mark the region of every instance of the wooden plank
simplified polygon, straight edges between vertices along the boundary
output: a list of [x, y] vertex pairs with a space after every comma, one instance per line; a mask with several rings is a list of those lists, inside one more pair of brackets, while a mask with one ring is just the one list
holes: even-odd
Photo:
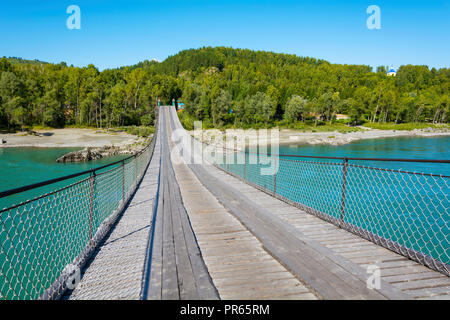
[[441, 286], [443, 287], [426, 288], [420, 289], [408, 290], [408, 291], [412, 296], [420, 298], [424, 298], [427, 297], [427, 298], [435, 296], [440, 296], [443, 298], [450, 299], [450, 286]]
[[376, 248], [373, 250], [356, 251], [354, 250], [341, 253], [341, 255], [348, 259], [355, 259], [360, 258], [373, 257], [375, 256], [377, 260], [384, 261], [385, 261], [385, 259], [391, 260], [393, 259], [398, 260], [399, 256], [396, 254], [386, 249], [382, 248]]
[[396, 286], [402, 289], [409, 289], [407, 290], [418, 289], [429, 288], [445, 286], [450, 286], [450, 279], [447, 277], [443, 278], [437, 278], [431, 279], [417, 280], [397, 283]]
[[[417, 265], [417, 262], [410, 260], [402, 256], [399, 256], [400, 261], [393, 261], [377, 263], [377, 264], [382, 270], [397, 267], [404, 267], [413, 266]], [[360, 265], [364, 268], [365, 268], [370, 264], [365, 263]]]
[[[255, 272], [268, 275], [273, 274], [277, 274], [282, 271], [287, 273], [285, 274], [291, 274], [287, 270], [280, 265], [275, 267], [274, 266], [270, 267], [261, 267], [254, 271], [248, 270], [237, 270], [225, 272], [217, 272], [213, 270], [214, 266], [212, 264], [212, 268], [210, 272], [213, 279], [218, 280], [222, 279], [224, 280], [228, 279], [243, 278], [247, 278], [251, 279], [255, 274]], [[292, 275], [292, 279], [296, 279], [293, 277]]]
[[[249, 234], [248, 235], [236, 237], [231, 237], [227, 236], [221, 237], [222, 238], [217, 237], [214, 239], [202, 240], [198, 240], [198, 243], [204, 245], [205, 247], [212, 248], [222, 248], [228, 246], [235, 245], [240, 245], [244, 242], [246, 242], [250, 244], [255, 244], [259, 243], [256, 239]], [[220, 242], [215, 240], [221, 240]]]
[[351, 242], [340, 243], [330, 244], [326, 244], [327, 248], [328, 248], [336, 252], [342, 252], [360, 250], [372, 250], [378, 247], [374, 244], [366, 240], [359, 238], [361, 239], [355, 239], [355, 241]]
[[[185, 240], [183, 230], [180, 219], [178, 206], [175, 202], [175, 198], [171, 195], [171, 211], [174, 237], [175, 257], [177, 267], [176, 267], [178, 279], [180, 299], [183, 300], [194, 300], [199, 299], [196, 286], [195, 279], [191, 265]], [[170, 185], [173, 186], [173, 181]]]
[[[399, 258], [399, 256], [393, 256], [377, 255], [374, 252], [373, 256], [354, 257], [350, 258], [349, 259], [354, 262], [361, 265], [374, 264], [379, 266], [382, 268], [388, 268], [391, 266], [386, 266], [387, 263], [396, 262], [403, 262], [408, 261], [408, 259], [404, 257]], [[396, 263], [395, 266], [397, 265]]]
[[247, 261], [230, 264], [224, 265], [226, 264], [221, 264], [216, 267], [214, 272], [216, 273], [223, 272], [231, 272], [239, 270], [247, 270], [251, 271], [252, 270], [255, 272], [264, 268], [273, 268], [280, 267], [279, 263], [276, 260], [273, 259], [269, 260], [253, 262], [254, 261], [250, 262]]
[[[201, 299], [219, 299], [219, 296], [206, 267], [191, 225], [186, 211], [184, 207], [178, 183], [176, 179], [174, 170], [170, 161], [168, 161], [168, 167], [170, 163], [168, 170], [172, 179], [172, 186], [173, 194], [177, 204], [177, 213], [180, 220], [180, 224], [186, 247], [193, 274], [195, 280], [195, 284], [198, 296]], [[170, 158], [168, 140], [166, 139], [168, 159], [171, 160]], [[169, 130], [169, 134], [171, 134], [171, 130]]]
[[296, 296], [297, 298], [296, 300], [311, 300], [316, 298], [310, 293], [306, 293], [298, 289], [294, 288], [287, 288], [283, 293], [279, 292], [273, 292], [273, 290], [265, 291], [261, 291], [257, 290], [253, 291], [244, 291], [246, 292], [241, 291], [229, 293], [225, 293], [222, 295], [222, 299], [227, 300], [231, 299], [234, 300], [270, 300], [278, 298], [283, 300], [283, 296]]
[[243, 261], [257, 261], [260, 259], [274, 259], [269, 255], [260, 246], [261, 250], [248, 252], [236, 252], [228, 254], [223, 256], [219, 255], [215, 256], [210, 256], [212, 255], [205, 256], [205, 260], [207, 260], [211, 262], [212, 263], [217, 262], [215, 263], [221, 264], [225, 262], [233, 263]]
[[163, 226], [164, 220], [160, 209], [163, 205], [163, 199], [162, 195], [164, 182], [160, 180], [160, 193], [158, 203], [158, 210], [156, 214], [156, 220], [153, 243], [152, 244], [152, 255], [147, 258], [151, 259], [150, 266], [150, 278], [147, 290], [147, 299], [152, 300], [162, 300], [162, 259], [163, 253], [162, 253]]
[[[223, 279], [214, 279], [215, 284], [218, 286], [223, 287], [242, 284], [249, 283], [259, 283], [262, 281], [272, 281], [286, 279], [294, 279], [291, 273], [287, 272], [283, 269], [278, 270], [280, 271], [269, 273], [254, 273], [250, 276], [246, 275], [241, 275], [235, 274], [231, 279], [231, 277]], [[273, 287], [274, 291], [278, 288]]]
[[246, 292], [256, 292], [260, 296], [273, 296], [274, 288], [275, 288], [283, 294], [302, 293], [309, 293], [309, 290], [304, 287], [300, 286], [296, 286], [296, 282], [292, 279], [285, 279], [281, 280], [273, 280], [272, 284], [268, 283], [260, 283], [240, 284], [231, 286], [227, 286], [223, 287], [221, 291], [223, 295], [229, 294], [233, 292], [237, 293], [245, 291]]
[[[328, 247], [328, 246], [335, 245], [340, 245], [338, 246], [346, 245], [350, 245], [355, 244], [356, 246], [358, 240], [355, 235], [355, 237], [347, 239], [341, 240], [325, 239], [321, 241], [320, 242]], [[365, 240], [368, 244], [369, 245], [375, 245]], [[365, 242], [363, 241], [360, 243], [362, 244]]]
[[410, 274], [405, 274], [389, 276], [383, 276], [382, 274], [382, 278], [386, 281], [390, 283], [394, 283], [407, 281], [416, 280], [421, 280], [437, 278], [446, 278], [446, 276], [433, 271], [433, 272], [416, 273]]
[[315, 240], [318, 241], [327, 241], [329, 240], [341, 242], [354, 239], [354, 235], [348, 233], [340, 232], [336, 229], [335, 232], [334, 232], [330, 234], [330, 230], [327, 231], [329, 232], [324, 232], [320, 234], [316, 233], [313, 234], [309, 233], [307, 234], [302, 231], [302, 232], [310, 238]]
[[[206, 243], [216, 240], [239, 239], [253, 239], [254, 237], [248, 233], [248, 231], [242, 227], [242, 230], [236, 231], [225, 231], [225, 232], [208, 235], [204, 235], [203, 234], [202, 239], [198, 239], [198, 243], [202, 243], [203, 240]], [[196, 219], [192, 219], [192, 221], [197, 221]]]
[[162, 300], [178, 300], [180, 297], [178, 287], [178, 279], [174, 244], [173, 227], [171, 213], [168, 173], [168, 166], [170, 159], [168, 156], [167, 140], [165, 129], [164, 128], [163, 140], [163, 156], [162, 160], [163, 166], [163, 176], [164, 180], [163, 193], [163, 203], [162, 212], [164, 221], [163, 230], [163, 256], [162, 279]]
[[247, 252], [251, 250], [253, 247], [254, 243], [249, 242], [251, 243], [241, 243], [238, 245], [233, 245], [231, 244], [228, 246], [208, 248], [207, 247], [203, 248], [202, 252], [207, 255], [210, 256], [221, 256], [232, 255], [236, 253], [237, 251], [242, 250], [243, 252]]
[[317, 299], [313, 294], [309, 293], [304, 293], [306, 294], [301, 294], [289, 295], [291, 294], [285, 295], [276, 295], [271, 298], [271, 299], [278, 300], [315, 300]]
[[184, 231], [185, 235], [186, 241], [188, 243], [187, 247], [189, 256], [193, 270], [197, 288], [200, 299], [216, 300], [219, 299], [219, 295], [213, 283], [207, 268], [204, 262], [203, 257], [199, 249], [194, 235], [190, 224], [188, 220], [186, 212], [182, 214], [181, 220], [183, 228], [185, 231], [189, 227], [189, 232]]
[[402, 266], [391, 268], [383, 269], [381, 273], [383, 278], [384, 275], [385, 276], [397, 275], [406, 274], [421, 273], [430, 271], [430, 269], [418, 264], [415, 265], [407, 266], [406, 267]]
[[448, 295], [434, 295], [432, 296], [424, 298], [426, 297], [415, 298], [417, 299], [420, 300], [450, 300], [450, 296]]

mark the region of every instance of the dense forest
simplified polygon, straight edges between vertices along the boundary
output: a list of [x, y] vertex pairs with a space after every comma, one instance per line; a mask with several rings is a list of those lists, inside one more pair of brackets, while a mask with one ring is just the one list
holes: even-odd
[[373, 122], [380, 123], [390, 122], [399, 124], [409, 122], [448, 123], [450, 119], [450, 69], [430, 69], [426, 66], [405, 65], [399, 68], [395, 77], [388, 77], [386, 67], [380, 66], [374, 73], [370, 66], [333, 64], [323, 60], [293, 55], [219, 47], [186, 50], [168, 58], [164, 62], [146, 61], [131, 66], [100, 71], [93, 65], [82, 68], [68, 66], [64, 63], [55, 64], [11, 58], [0, 58], [0, 127], [16, 129], [36, 125], [59, 127], [71, 125], [104, 127], [138, 125], [151, 125], [154, 120], [152, 111], [158, 99], [165, 103], [180, 99], [185, 103], [184, 118], [203, 120], [207, 126], [235, 126], [239, 127], [283, 125], [306, 122], [316, 125], [331, 124], [336, 121], [336, 115], [345, 114], [350, 117], [344, 121], [351, 125]]

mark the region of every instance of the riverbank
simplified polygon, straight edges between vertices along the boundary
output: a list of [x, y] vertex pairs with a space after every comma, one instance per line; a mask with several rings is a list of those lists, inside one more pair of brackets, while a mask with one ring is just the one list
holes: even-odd
[[[361, 126], [358, 131], [347, 132], [347, 133], [335, 131], [323, 132], [307, 132], [290, 129], [281, 129], [279, 132], [279, 145], [317, 145], [321, 144], [332, 145], [344, 145], [358, 140], [367, 139], [374, 139], [396, 137], [427, 137], [450, 136], [450, 129], [446, 128], [438, 129], [432, 128], [409, 130], [385, 130], [373, 129]], [[270, 138], [270, 130], [268, 130], [268, 137], [261, 136], [258, 140], [249, 140], [247, 144], [252, 145], [267, 143]], [[204, 130], [203, 141], [211, 141], [212, 138], [217, 135], [217, 130]], [[232, 134], [233, 138], [237, 136], [237, 134]], [[195, 133], [190, 130], [191, 135]]]
[[426, 137], [445, 136], [450, 135], [450, 130], [446, 129], [436, 129], [432, 128], [426, 129], [417, 129], [408, 131], [406, 130], [383, 130], [360, 127], [363, 130], [344, 133], [335, 131], [333, 132], [301, 132], [288, 129], [280, 130], [280, 144], [303, 144], [315, 145], [319, 144], [342, 145], [350, 143], [358, 140], [367, 139], [375, 139], [397, 137]]
[[104, 130], [88, 129], [69, 128], [67, 129], [60, 129], [38, 130], [31, 134], [25, 132], [21, 132], [12, 134], [0, 134], [0, 140], [4, 139], [6, 143], [0, 143], [0, 148], [19, 147], [61, 148], [69, 147], [80, 148], [85, 148], [89, 147], [98, 148], [108, 146], [116, 146], [120, 147], [137, 143], [141, 140], [137, 136], [129, 134], [125, 132], [117, 132], [111, 133]]

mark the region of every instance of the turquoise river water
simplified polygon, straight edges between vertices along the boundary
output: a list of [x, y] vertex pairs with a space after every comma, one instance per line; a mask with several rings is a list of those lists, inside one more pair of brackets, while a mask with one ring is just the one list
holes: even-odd
[[[360, 161], [350, 161], [345, 171], [342, 160], [327, 160], [315, 158], [295, 158], [283, 156], [289, 154], [299, 155], [373, 158], [450, 159], [450, 137], [420, 138], [419, 137], [362, 140], [341, 146], [320, 145], [281, 146], [277, 175], [262, 175], [260, 170], [265, 164], [241, 164], [221, 165], [226, 169], [268, 190], [322, 214], [344, 222], [359, 229], [430, 257], [446, 264], [450, 263], [449, 222], [450, 216], [450, 164]], [[1, 215], [0, 252], [0, 299], [35, 299], [54, 281], [61, 271], [84, 247], [89, 239], [89, 182], [85, 181], [79, 186], [65, 190], [61, 199], [56, 196], [42, 199], [23, 205], [19, 209], [7, 210]], [[119, 160], [125, 157], [113, 157], [92, 162], [65, 164], [56, 163], [55, 159], [75, 148], [46, 149], [36, 148], [0, 148], [0, 192], [11, 189], [83, 171]], [[110, 214], [122, 196], [120, 175], [112, 174], [103, 175], [91, 188], [98, 191], [93, 199], [94, 213]], [[0, 210], [40, 196], [86, 178], [78, 178], [0, 199]], [[104, 217], [94, 215], [94, 232]], [[125, 170], [129, 176], [134, 167]], [[413, 174], [409, 172], [432, 174], [433, 175]]]
[[[120, 156], [110, 157], [94, 161], [82, 163], [57, 163], [56, 159], [65, 154], [72, 151], [81, 150], [78, 148], [33, 148], [0, 148], [0, 192], [64, 176], [102, 166], [124, 158], [127, 156]], [[0, 209], [27, 200], [31, 198], [67, 185], [67, 181], [58, 184], [38, 189], [22, 194], [0, 199]]]
[[450, 137], [439, 137], [427, 138], [409, 137], [398, 138], [363, 140], [340, 146], [320, 145], [280, 146], [277, 174], [263, 174], [261, 168], [268, 168], [267, 159], [261, 156], [258, 164], [252, 163], [247, 154], [247, 164], [221, 165], [224, 169], [302, 206], [306, 209], [341, 223], [348, 224], [351, 229], [366, 236], [390, 240], [403, 252], [407, 249], [423, 254], [446, 264], [450, 264], [450, 163], [434, 163], [350, 160], [345, 167], [343, 160], [331, 159], [287, 157], [291, 155], [372, 158], [420, 159], [450, 160]]

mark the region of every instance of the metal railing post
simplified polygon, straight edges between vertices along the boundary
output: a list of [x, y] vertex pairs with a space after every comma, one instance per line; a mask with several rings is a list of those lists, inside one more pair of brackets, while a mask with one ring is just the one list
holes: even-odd
[[122, 201], [124, 201], [125, 197], [125, 161], [122, 161]]
[[244, 180], [247, 180], [247, 154], [248, 153], [244, 152], [244, 178], [243, 176]]
[[228, 152], [227, 150], [226, 159], [226, 169], [229, 173], [230, 172], [229, 167], [228, 156]]
[[348, 159], [346, 158], [344, 158], [343, 163], [343, 183], [342, 192], [341, 209], [339, 227], [340, 227], [344, 220], [345, 207], [346, 189], [347, 179], [348, 163]]
[[227, 161], [226, 146], [226, 141], [224, 141], [223, 148], [223, 167], [226, 171], [228, 168]]
[[135, 158], [132, 160], [134, 160], [135, 174], [134, 184], [136, 184], [138, 180], [138, 169], [137, 165], [138, 159], [137, 161], [138, 157], [136, 155]]
[[93, 221], [94, 201], [94, 196], [95, 178], [96, 174], [94, 170], [91, 174], [89, 181], [90, 187], [90, 207], [89, 226], [89, 239], [92, 239], [93, 237]]
[[276, 171], [277, 165], [277, 157], [275, 157], [275, 165], [274, 180], [274, 194], [276, 194], [277, 184], [277, 169]]

